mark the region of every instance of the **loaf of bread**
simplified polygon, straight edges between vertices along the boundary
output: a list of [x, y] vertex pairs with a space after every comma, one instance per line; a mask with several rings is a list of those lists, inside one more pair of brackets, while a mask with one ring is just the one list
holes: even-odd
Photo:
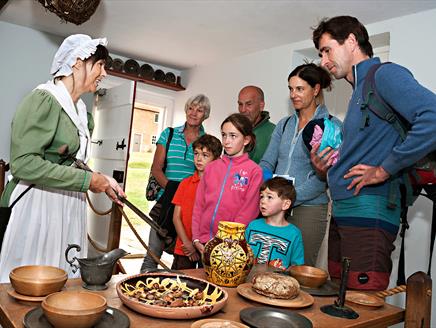
[[291, 299], [296, 297], [299, 293], [300, 287], [298, 281], [293, 277], [277, 273], [271, 272], [263, 272], [265, 273], [260, 273], [254, 276], [252, 280], [252, 288], [258, 293], [265, 296], [273, 298], [286, 299]]

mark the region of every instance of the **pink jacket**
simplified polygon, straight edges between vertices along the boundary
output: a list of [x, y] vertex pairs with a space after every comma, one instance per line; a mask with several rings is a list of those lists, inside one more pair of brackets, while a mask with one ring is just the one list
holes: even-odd
[[234, 158], [224, 155], [220, 158], [208, 164], [198, 186], [192, 220], [192, 240], [199, 239], [203, 244], [213, 238], [217, 231], [219, 221], [229, 221], [247, 224], [259, 216], [259, 193], [260, 187], [263, 181], [262, 170], [254, 161], [250, 160], [246, 152], [242, 156]]

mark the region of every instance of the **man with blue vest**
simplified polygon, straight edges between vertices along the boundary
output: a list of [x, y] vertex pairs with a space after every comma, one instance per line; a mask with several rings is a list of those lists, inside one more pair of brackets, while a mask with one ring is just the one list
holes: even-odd
[[379, 58], [373, 58], [373, 51], [366, 28], [354, 17], [346, 16], [340, 16], [324, 20], [313, 30], [313, 41], [320, 54], [322, 66], [338, 79], [346, 79], [354, 88], [343, 125], [343, 142], [339, 151], [339, 160], [332, 166], [328, 148], [316, 155], [318, 147], [314, 147], [310, 157], [319, 175], [326, 175], [333, 202], [331, 223], [329, 235], [329, 273], [334, 278], [340, 278], [342, 257], [352, 258], [348, 284], [349, 288], [372, 290], [385, 290], [388, 286], [392, 265], [391, 254], [394, 248], [393, 244], [399, 228], [401, 207], [399, 188], [402, 170], [411, 166], [431, 151], [436, 149], [436, 134], [434, 128], [436, 121], [436, 95], [418, 83], [407, 69], [399, 65], [391, 63], [380, 66], [376, 71], [374, 77], [377, 94], [411, 125], [404, 142], [393, 125], [375, 115], [371, 110], [363, 111], [363, 85], [370, 68], [381, 63]]

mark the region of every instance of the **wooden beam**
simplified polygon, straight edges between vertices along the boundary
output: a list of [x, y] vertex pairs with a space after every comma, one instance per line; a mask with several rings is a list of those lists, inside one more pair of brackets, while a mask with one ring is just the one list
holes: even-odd
[[410, 276], [407, 280], [406, 305], [405, 324], [406, 328], [418, 327], [426, 328], [430, 328], [431, 310], [432, 288], [432, 280], [426, 273], [419, 271]]

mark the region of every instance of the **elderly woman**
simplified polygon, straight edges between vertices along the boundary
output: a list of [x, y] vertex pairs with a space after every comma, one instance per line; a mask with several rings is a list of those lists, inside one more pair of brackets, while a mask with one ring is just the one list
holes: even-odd
[[[305, 263], [311, 266], [315, 265], [321, 244], [326, 231], [327, 221], [327, 209], [328, 198], [326, 192], [326, 183], [319, 178], [311, 164], [309, 151], [303, 141], [303, 130], [310, 121], [329, 117], [329, 113], [324, 103], [322, 90], [331, 86], [331, 76], [322, 68], [312, 63], [298, 66], [289, 74], [288, 85], [290, 92], [290, 98], [295, 109], [295, 113], [279, 121], [272, 135], [270, 143], [262, 159], [259, 164], [264, 171], [269, 171], [293, 180], [297, 195], [292, 216], [288, 219], [301, 230], [303, 236]], [[338, 119], [332, 118], [335, 124], [342, 124]]]
[[[51, 70], [54, 79], [36, 87], [20, 104], [12, 123], [10, 167], [13, 178], [7, 185], [1, 199], [1, 207], [7, 207], [16, 201], [12, 209], [9, 222], [5, 234], [0, 255], [0, 282], [7, 282], [9, 273], [15, 267], [23, 265], [50, 265], [62, 268], [68, 272], [71, 268], [65, 260], [64, 252], [68, 245], [74, 243], [82, 246], [82, 250], [76, 257], [87, 257], [87, 241], [86, 201], [84, 192], [88, 190], [95, 192], [105, 192], [111, 199], [120, 204], [116, 194], [125, 195], [114, 179], [99, 173], [93, 173], [82, 170], [72, 165], [72, 156], [85, 162], [89, 159], [90, 145], [90, 132], [93, 122], [80, 96], [87, 92], [95, 93], [98, 83], [107, 75], [104, 66], [107, 58], [106, 39], [92, 39], [86, 35], [79, 34], [66, 37], [55, 55]], [[69, 277], [75, 276], [69, 271]]]
[[[174, 128], [171, 137], [170, 128], [166, 128], [159, 137], [151, 169], [151, 173], [156, 179], [160, 186], [163, 188], [158, 195], [158, 201], [151, 211], [149, 215], [155, 219], [162, 215], [166, 215], [172, 223], [172, 218], [171, 211], [164, 213], [160, 213], [163, 208], [166, 212], [171, 205], [171, 201], [180, 181], [193, 174], [195, 170], [192, 143], [200, 136], [204, 134], [203, 121], [209, 117], [210, 111], [210, 100], [204, 95], [200, 94], [188, 99], [185, 105], [186, 121], [183, 125]], [[149, 238], [149, 246], [151, 251], [158, 259], [163, 255], [164, 244], [155, 231], [151, 228]], [[144, 260], [141, 268], [141, 272], [152, 270], [156, 268], [157, 264], [151, 255], [147, 254]], [[167, 154], [166, 148], [167, 142], [170, 137], [170, 140]], [[166, 168], [164, 172], [163, 168], [166, 159]]]

